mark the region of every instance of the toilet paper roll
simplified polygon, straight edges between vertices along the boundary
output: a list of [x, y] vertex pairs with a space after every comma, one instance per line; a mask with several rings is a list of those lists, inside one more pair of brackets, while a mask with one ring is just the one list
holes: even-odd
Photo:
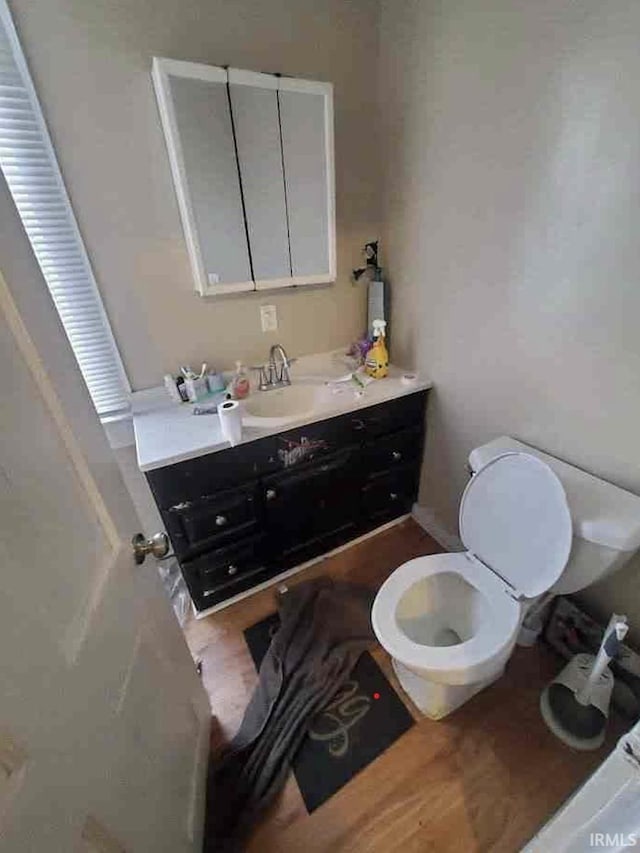
[[218, 413], [223, 437], [229, 442], [232, 447], [237, 445], [241, 441], [242, 433], [242, 409], [237, 401], [230, 400], [226, 400], [218, 406]]

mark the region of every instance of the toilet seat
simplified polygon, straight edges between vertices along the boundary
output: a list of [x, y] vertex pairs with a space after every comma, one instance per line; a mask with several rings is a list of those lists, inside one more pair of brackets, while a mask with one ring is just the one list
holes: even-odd
[[[377, 638], [390, 655], [408, 667], [430, 674], [434, 679], [451, 684], [462, 684], [483, 679], [493, 663], [515, 639], [520, 625], [521, 606], [506, 590], [504, 582], [466, 552], [455, 552], [418, 557], [404, 564], [392, 573], [379, 590], [372, 609], [372, 624]], [[435, 646], [425, 645], [410, 639], [398, 624], [396, 614], [401, 599], [414, 584], [440, 573], [454, 573], [461, 577], [484, 597], [491, 616], [482, 620], [477, 631], [470, 639], [453, 646]]]
[[573, 536], [572, 521], [564, 489], [558, 477], [546, 463], [530, 454], [519, 452], [508, 452], [492, 459], [475, 474], [466, 486], [461, 501], [459, 515], [460, 535], [465, 548], [510, 585], [516, 597], [534, 598], [549, 590], [563, 573], [570, 554]]
[[[460, 533], [467, 552], [430, 555], [411, 560], [393, 572], [378, 591], [372, 610], [372, 624], [379, 641], [395, 660], [427, 679], [450, 685], [466, 685], [496, 676], [508, 658], [519, 629], [523, 610], [520, 600], [537, 596], [551, 588], [564, 571], [572, 544], [572, 524], [564, 490], [557, 476], [545, 463], [526, 453], [514, 452], [495, 457], [476, 473], [465, 489], [460, 506]], [[454, 637], [452, 645], [440, 639], [437, 631]], [[463, 625], [466, 638], [456, 630], [454, 623]]]

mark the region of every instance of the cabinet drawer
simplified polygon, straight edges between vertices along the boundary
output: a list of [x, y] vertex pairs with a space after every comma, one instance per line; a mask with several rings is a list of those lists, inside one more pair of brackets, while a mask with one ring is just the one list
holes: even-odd
[[364, 440], [408, 427], [414, 426], [424, 428], [426, 391], [421, 391], [393, 400], [360, 410], [349, 416], [351, 421], [353, 431], [360, 439]]
[[222, 543], [230, 537], [248, 534], [257, 525], [257, 507], [255, 486], [251, 485], [240, 489], [226, 491], [210, 497], [203, 497], [196, 501], [187, 501], [177, 505], [162, 513], [175, 551], [179, 558], [187, 558]]
[[406, 466], [409, 462], [413, 462], [418, 465], [422, 447], [422, 427], [415, 427], [410, 429], [401, 430], [366, 444], [363, 450], [363, 459], [365, 471], [368, 476], [377, 476], [384, 472]]
[[208, 591], [238, 580], [248, 573], [264, 567], [263, 544], [263, 537], [257, 536], [244, 541], [210, 551], [190, 561], [186, 561], [182, 564], [183, 572], [188, 576], [191, 583], [199, 587], [204, 598], [208, 598]]
[[243, 542], [208, 552], [194, 559], [182, 563], [182, 572], [197, 610], [203, 610], [229, 598], [267, 579], [271, 575], [264, 558], [263, 537], [257, 536]]
[[243, 592], [263, 582], [273, 576], [276, 572], [270, 567], [260, 564], [255, 568], [239, 574], [228, 581], [205, 585], [189, 579], [184, 566], [183, 571], [194, 605], [198, 611], [202, 611]]
[[409, 511], [416, 497], [417, 491], [419, 470], [417, 465], [413, 464], [403, 467], [371, 480], [362, 488], [362, 498], [361, 507], [364, 527], [371, 527]]

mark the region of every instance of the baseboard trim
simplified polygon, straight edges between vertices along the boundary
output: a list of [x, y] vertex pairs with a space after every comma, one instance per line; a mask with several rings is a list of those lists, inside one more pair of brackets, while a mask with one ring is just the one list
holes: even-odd
[[452, 533], [438, 520], [434, 512], [429, 508], [415, 503], [412, 508], [412, 518], [434, 539], [447, 551], [451, 552], [464, 551], [465, 549], [463, 543], [457, 535]]
[[192, 606], [193, 617], [199, 620], [222, 610], [254, 594], [270, 587], [326, 559], [344, 551], [393, 527], [407, 520], [412, 515], [404, 514], [392, 520], [333, 549], [285, 571], [231, 598], [202, 611], [198, 611]]

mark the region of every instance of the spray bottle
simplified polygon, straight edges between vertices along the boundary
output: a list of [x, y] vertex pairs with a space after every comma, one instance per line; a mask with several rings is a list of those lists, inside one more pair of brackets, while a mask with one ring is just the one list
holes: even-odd
[[376, 379], [384, 378], [388, 374], [389, 358], [385, 338], [386, 321], [377, 319], [373, 321], [373, 331], [374, 341], [367, 353], [365, 361], [365, 368], [368, 375]]

